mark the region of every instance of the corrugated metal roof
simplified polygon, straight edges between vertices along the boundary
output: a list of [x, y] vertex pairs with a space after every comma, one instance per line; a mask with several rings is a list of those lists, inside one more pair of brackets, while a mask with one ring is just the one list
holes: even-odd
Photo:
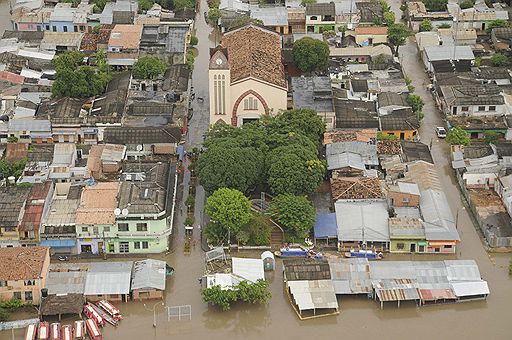
[[327, 162], [327, 166], [328, 170], [334, 170], [349, 167], [361, 170], [365, 170], [365, 165], [363, 159], [361, 155], [350, 152], [344, 152], [344, 153], [329, 155], [326, 156]]
[[420, 289], [419, 292], [421, 299], [421, 300], [425, 301], [446, 300], [453, 300], [457, 298], [457, 297], [454, 292], [450, 289]]
[[447, 273], [447, 277], [449, 281], [480, 281], [481, 277], [477, 263], [473, 260], [445, 260], [444, 262], [446, 266]]
[[342, 241], [361, 241], [384, 242], [389, 241], [388, 219], [389, 217], [386, 200], [374, 199], [376, 200], [339, 200], [335, 203], [335, 207], [338, 229], [338, 239]]
[[240, 258], [232, 257], [232, 273], [253, 283], [260, 279], [264, 280], [264, 268], [262, 259]]
[[289, 281], [286, 283], [290, 291], [297, 306], [300, 311], [316, 309], [338, 309], [338, 304], [333, 285], [331, 280], [313, 280], [311, 281]]
[[165, 290], [166, 268], [166, 264], [164, 261], [149, 259], [138, 261], [134, 262], [132, 273], [131, 290], [144, 289], [152, 289]]
[[421, 191], [420, 203], [420, 207], [423, 218], [425, 230], [426, 239], [430, 241], [441, 240], [446, 241], [450, 240], [459, 241], [460, 239], [455, 223], [455, 219], [451, 212], [447, 197], [442, 191], [434, 190], [427, 190]]
[[449, 60], [474, 60], [475, 58], [472, 50], [470, 46], [458, 46], [454, 50], [453, 46], [446, 46], [429, 46], [425, 47], [425, 51], [427, 58], [430, 62], [434, 61]]
[[487, 295], [490, 293], [488, 285], [486, 281], [473, 281], [469, 282], [455, 282], [450, 284], [454, 292], [457, 297], [475, 296], [482, 295]]
[[380, 301], [386, 302], [387, 301], [419, 300], [420, 297], [419, 294], [416, 281], [412, 279], [394, 279], [390, 280], [384, 280], [372, 281], [372, 285]]
[[84, 295], [122, 294], [129, 294], [130, 290], [131, 274], [133, 263], [132, 261], [124, 261], [122, 262], [94, 262], [90, 264], [90, 268], [87, 274], [84, 291]]
[[401, 192], [405, 193], [409, 193], [415, 195], [420, 195], [420, 193], [418, 185], [416, 183], [402, 182], [397, 182], [398, 186]]

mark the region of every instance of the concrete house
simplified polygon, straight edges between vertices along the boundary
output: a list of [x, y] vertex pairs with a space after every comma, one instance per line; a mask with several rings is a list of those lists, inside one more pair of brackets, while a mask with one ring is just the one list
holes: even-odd
[[143, 25], [135, 25], [118, 24], [112, 29], [108, 45], [107, 54], [109, 66], [120, 68], [131, 66], [136, 62], [139, 56], [139, 48], [143, 29]]
[[355, 28], [354, 33], [356, 43], [360, 46], [369, 46], [377, 44], [382, 44], [387, 43], [387, 27], [383, 26], [374, 26], [364, 27], [360, 26]]
[[90, 253], [95, 254], [107, 252], [106, 238], [115, 226], [115, 218], [114, 211], [118, 205], [117, 198], [120, 184], [117, 182], [103, 182], [84, 187], [76, 213], [76, 232], [78, 253]]
[[231, 31], [224, 35], [220, 46], [210, 51], [209, 76], [210, 124], [221, 122], [235, 126], [239, 126], [246, 122], [258, 119], [262, 115], [277, 114], [280, 110], [287, 109], [287, 84], [284, 74], [281, 52], [281, 39], [278, 33], [253, 25], [248, 25]]
[[325, 31], [334, 30], [336, 22], [336, 10], [334, 2], [328, 3], [321, 3], [307, 4], [305, 13], [306, 17], [306, 32], [321, 33]]
[[18, 226], [19, 235], [19, 239], [22, 246], [34, 246], [39, 244], [39, 231], [44, 217], [48, 214], [53, 193], [54, 184], [50, 181], [43, 183], [36, 183], [32, 185], [26, 202], [23, 216]]
[[433, 72], [434, 68], [433, 63], [440, 61], [467, 61], [472, 64], [476, 60], [472, 50], [470, 46], [443, 45], [441, 46], [428, 46], [424, 48], [421, 54], [421, 57], [424, 63], [425, 67], [428, 72]]
[[507, 113], [505, 101], [499, 86], [490, 84], [484, 85], [456, 85], [452, 86], [446, 85], [439, 87], [439, 100], [441, 105], [441, 109], [448, 115], [477, 116], [500, 116]]
[[31, 188], [14, 186], [9, 186], [0, 190], [0, 248], [5, 247], [17, 247], [21, 246], [19, 239], [19, 232], [18, 227], [24, 215], [26, 202], [28, 196]]
[[107, 234], [108, 240], [108, 253], [160, 253], [168, 250], [168, 237], [172, 232], [177, 179], [176, 166], [166, 163], [129, 163], [124, 165], [118, 196], [118, 203], [116, 207], [115, 224], [111, 233]]
[[49, 248], [47, 247], [33, 246], [35, 247], [26, 247], [0, 248], [0, 299], [4, 301], [15, 298], [29, 304], [39, 305], [41, 298], [41, 288], [45, 287], [50, 263]]

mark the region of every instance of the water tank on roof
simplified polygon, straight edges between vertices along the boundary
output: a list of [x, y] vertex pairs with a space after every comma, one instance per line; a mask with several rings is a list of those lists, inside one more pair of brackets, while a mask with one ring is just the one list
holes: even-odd
[[9, 176], [8, 179], [8, 183], [11, 184], [15, 184], [15, 177], [13, 176]]
[[42, 288], [41, 291], [41, 295], [44, 299], [45, 298], [48, 296], [48, 289], [46, 288]]
[[1, 115], [0, 117], [0, 121], [7, 122], [9, 121], [9, 119], [8, 115]]

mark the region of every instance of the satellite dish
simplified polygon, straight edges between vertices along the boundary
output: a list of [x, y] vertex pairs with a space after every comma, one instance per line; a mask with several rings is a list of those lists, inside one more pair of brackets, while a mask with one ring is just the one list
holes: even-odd
[[123, 208], [121, 213], [123, 216], [127, 216], [129, 212], [128, 213], [128, 209], [125, 208], [124, 210]]
[[142, 151], [143, 149], [143, 145], [140, 144], [136, 146], [136, 150], [138, 151]]
[[114, 210], [114, 214], [115, 216], [119, 216], [121, 213], [121, 209], [117, 208], [115, 209]]

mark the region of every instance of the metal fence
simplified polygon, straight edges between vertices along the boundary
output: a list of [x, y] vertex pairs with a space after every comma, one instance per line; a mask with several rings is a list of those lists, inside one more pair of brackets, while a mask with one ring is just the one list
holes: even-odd
[[177, 318], [180, 322], [182, 319], [186, 319], [191, 320], [191, 305], [182, 305], [180, 306], [166, 306], [167, 311], [168, 321], [171, 321], [171, 319], [175, 319]]

